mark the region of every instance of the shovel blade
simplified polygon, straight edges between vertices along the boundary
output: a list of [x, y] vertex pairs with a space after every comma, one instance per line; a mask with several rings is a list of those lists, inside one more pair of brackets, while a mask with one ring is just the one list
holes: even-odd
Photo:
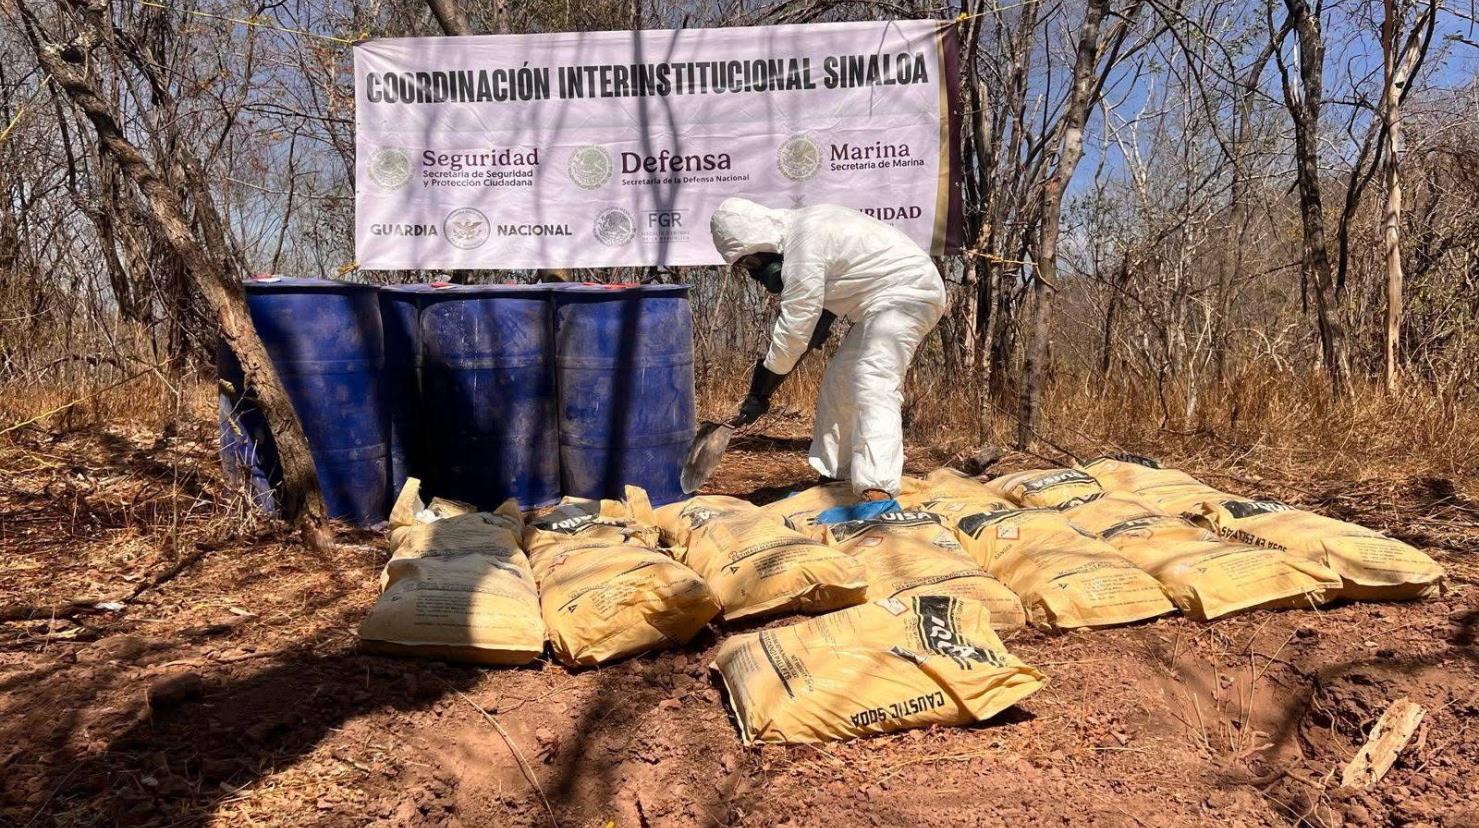
[[680, 479], [682, 489], [685, 494], [691, 494], [700, 489], [718, 466], [734, 432], [734, 426], [725, 423], [705, 422], [698, 429], [686, 457]]

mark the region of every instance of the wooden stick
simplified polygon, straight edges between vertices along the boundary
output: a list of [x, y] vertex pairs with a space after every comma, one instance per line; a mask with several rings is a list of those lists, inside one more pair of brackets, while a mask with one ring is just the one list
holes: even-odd
[[1367, 741], [1345, 768], [1342, 775], [1342, 786], [1356, 789], [1369, 789], [1378, 783], [1394, 764], [1398, 756], [1414, 735], [1425, 715], [1424, 709], [1403, 696], [1393, 702], [1370, 731]]

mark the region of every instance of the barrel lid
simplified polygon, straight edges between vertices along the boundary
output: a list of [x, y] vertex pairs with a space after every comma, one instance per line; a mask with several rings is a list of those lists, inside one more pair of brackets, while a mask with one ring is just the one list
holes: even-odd
[[547, 298], [549, 291], [548, 286], [543, 284], [496, 284], [462, 285], [443, 282], [434, 282], [429, 284], [413, 286], [423, 295], [444, 295], [460, 297], [498, 297]]
[[340, 292], [373, 291], [375, 287], [367, 284], [317, 278], [274, 275], [251, 276], [244, 283], [244, 288], [251, 293], [306, 292]]
[[574, 299], [586, 301], [663, 297], [685, 297], [690, 289], [688, 285], [680, 284], [644, 284], [626, 283], [610, 284], [588, 283], [567, 283], [559, 286], [555, 291], [558, 299]]
[[432, 289], [430, 285], [424, 284], [395, 284], [393, 285], [384, 285], [379, 287], [379, 291], [383, 293], [396, 294], [420, 294], [430, 292]]

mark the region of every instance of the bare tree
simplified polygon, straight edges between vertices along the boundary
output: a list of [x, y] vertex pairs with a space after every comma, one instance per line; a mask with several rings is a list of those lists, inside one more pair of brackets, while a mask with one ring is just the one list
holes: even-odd
[[[1133, 3], [1101, 44], [1100, 27], [1109, 7], [1109, 0], [1088, 0], [1077, 43], [1072, 73], [1072, 84], [1057, 132], [1057, 159], [1046, 179], [1037, 210], [1039, 217], [1034, 248], [1029, 316], [1026, 321], [1028, 339], [1024, 354], [1023, 387], [1019, 403], [1017, 445], [1024, 449], [1032, 443], [1046, 374], [1049, 312], [1053, 294], [1057, 289], [1057, 263], [1063, 196], [1082, 156], [1084, 130], [1092, 105], [1101, 96], [1106, 74], [1117, 62], [1139, 5]], [[1098, 71], [1102, 60], [1105, 69]]]
[[[327, 542], [325, 510], [315, 469], [302, 426], [250, 319], [236, 261], [226, 252], [231, 245], [219, 217], [215, 216], [211, 196], [199, 175], [189, 176], [190, 195], [201, 224], [216, 231], [213, 238], [205, 238], [184, 214], [179, 197], [141, 150], [126, 137], [114, 106], [104, 97], [89, 66], [100, 55], [126, 60], [111, 21], [103, 17], [107, 7], [79, 6], [72, 17], [80, 32], [65, 46], [49, 42], [40, 21], [24, 0], [15, 0], [39, 65], [92, 125], [97, 137], [96, 151], [110, 160], [139, 191], [160, 238], [181, 262], [185, 274], [219, 319], [222, 336], [242, 364], [244, 378], [274, 438], [283, 472], [282, 503], [285, 515], [302, 529], [306, 541], [318, 548]], [[176, 156], [163, 161], [189, 168], [190, 159]], [[155, 95], [166, 100], [168, 92], [156, 85]]]
[[1425, 54], [1436, 22], [1436, 0], [1430, 0], [1407, 35], [1401, 50], [1397, 46], [1405, 16], [1403, 0], [1383, 0], [1383, 17], [1381, 35], [1384, 68], [1381, 110], [1385, 139], [1384, 175], [1387, 195], [1383, 217], [1383, 231], [1386, 267], [1386, 301], [1383, 373], [1386, 390], [1390, 393], [1396, 391], [1399, 385], [1398, 348], [1402, 324], [1403, 274], [1400, 232], [1402, 207], [1401, 158], [1403, 152], [1401, 104], [1413, 72]]
[[1294, 151], [1302, 228], [1303, 272], [1314, 291], [1317, 329], [1320, 340], [1322, 361], [1335, 396], [1343, 398], [1350, 390], [1349, 362], [1344, 330], [1338, 320], [1328, 245], [1326, 237], [1319, 165], [1319, 125], [1323, 103], [1325, 46], [1319, 6], [1311, 6], [1308, 0], [1284, 0], [1287, 13], [1287, 25], [1277, 29], [1270, 23], [1270, 37], [1283, 37], [1285, 32], [1293, 32], [1296, 41], [1297, 79], [1293, 75], [1279, 43], [1275, 42], [1275, 56], [1278, 62], [1286, 107], [1291, 117], [1294, 131]]

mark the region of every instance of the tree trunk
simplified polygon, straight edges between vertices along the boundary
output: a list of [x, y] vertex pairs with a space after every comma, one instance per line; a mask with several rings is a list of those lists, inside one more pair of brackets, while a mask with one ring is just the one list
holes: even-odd
[[[315, 468], [300, 421], [250, 320], [241, 283], [231, 278], [230, 263], [214, 258], [193, 234], [177, 196], [142, 153], [125, 136], [113, 110], [83, 66], [87, 58], [79, 49], [59, 47], [32, 41], [39, 63], [87, 118], [97, 132], [99, 153], [106, 153], [138, 189], [161, 236], [184, 265], [184, 273], [218, 318], [224, 338], [241, 363], [243, 373], [275, 441], [283, 471], [282, 504], [285, 516], [302, 530], [306, 542], [322, 549], [328, 541], [325, 512]], [[194, 199], [209, 199], [208, 192], [193, 192]], [[24, 13], [30, 11], [18, 0]], [[93, 20], [94, 28], [104, 21]]]
[[1384, 89], [1382, 113], [1386, 137], [1385, 173], [1387, 196], [1383, 220], [1387, 269], [1384, 380], [1389, 394], [1400, 388], [1399, 345], [1403, 315], [1404, 276], [1400, 245], [1401, 214], [1403, 201], [1400, 173], [1403, 150], [1403, 129], [1400, 108], [1411, 78], [1426, 55], [1436, 23], [1436, 1], [1431, 0], [1410, 30], [1399, 52], [1397, 44], [1403, 14], [1395, 0], [1384, 0], [1382, 39], [1384, 62]]
[[1400, 246], [1400, 226], [1402, 195], [1399, 173], [1399, 154], [1401, 150], [1400, 89], [1398, 76], [1397, 31], [1399, 20], [1395, 0], [1383, 0], [1382, 42], [1384, 62], [1384, 90], [1382, 112], [1387, 138], [1385, 169], [1387, 196], [1383, 219], [1385, 252], [1387, 269], [1386, 284], [1386, 321], [1384, 343], [1384, 379], [1387, 392], [1392, 393], [1398, 389], [1397, 348], [1401, 325], [1403, 294], [1403, 276]]
[[1314, 290], [1317, 331], [1320, 339], [1322, 360], [1330, 379], [1332, 394], [1338, 398], [1346, 396], [1349, 390], [1349, 372], [1345, 338], [1334, 307], [1329, 249], [1325, 233], [1318, 163], [1319, 140], [1318, 125], [1322, 105], [1324, 45], [1320, 22], [1306, 0], [1284, 0], [1297, 39], [1299, 59], [1299, 86], [1297, 91], [1286, 70], [1281, 73], [1286, 104], [1294, 126], [1294, 145], [1303, 237], [1302, 258], [1304, 271]]
[[1033, 271], [1024, 366], [1024, 386], [1020, 395], [1017, 443], [1019, 449], [1026, 449], [1033, 441], [1046, 371], [1049, 312], [1056, 285], [1056, 248], [1060, 232], [1062, 203], [1064, 192], [1082, 154], [1084, 126], [1087, 120], [1096, 79], [1095, 71], [1098, 61], [1100, 25], [1108, 7], [1108, 0], [1088, 0], [1078, 42], [1073, 73], [1073, 85], [1065, 112], [1058, 164], [1044, 186]]
[[446, 35], [459, 36], [471, 35], [475, 33], [466, 14], [455, 0], [427, 0], [428, 5]]

